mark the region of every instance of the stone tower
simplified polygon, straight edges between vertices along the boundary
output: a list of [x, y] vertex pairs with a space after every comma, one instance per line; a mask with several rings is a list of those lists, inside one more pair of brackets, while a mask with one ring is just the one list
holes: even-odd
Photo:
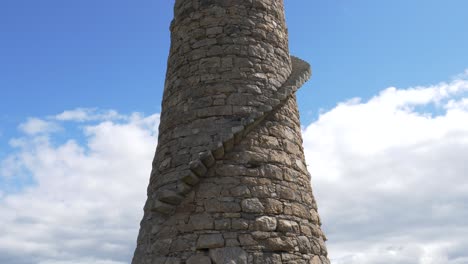
[[303, 152], [300, 124], [295, 92], [310, 77], [310, 66], [305, 62], [289, 55], [287, 30], [285, 22], [283, 0], [176, 0], [171, 28], [171, 46], [164, 92], [158, 144], [153, 164], [146, 202], [133, 264], [203, 264], [286, 263], [329, 264], [316, 204], [312, 192]]

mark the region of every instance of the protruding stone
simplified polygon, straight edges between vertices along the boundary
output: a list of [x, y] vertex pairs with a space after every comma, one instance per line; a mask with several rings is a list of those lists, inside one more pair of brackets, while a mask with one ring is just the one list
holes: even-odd
[[199, 154], [199, 157], [203, 164], [208, 168], [210, 168], [215, 165], [216, 161], [211, 151], [204, 151]]
[[206, 174], [207, 170], [206, 166], [199, 160], [198, 159], [190, 162], [189, 165], [190, 168], [197, 176], [202, 177]]
[[162, 189], [157, 191], [156, 197], [161, 201], [169, 204], [176, 205], [180, 204], [184, 197], [175, 192], [171, 190], [166, 189]]
[[199, 178], [190, 170], [186, 170], [188, 171], [184, 171], [182, 175], [181, 180], [185, 183], [192, 186], [198, 183], [199, 182]]
[[232, 128], [231, 131], [232, 131], [234, 135], [234, 139], [235, 143], [239, 143], [242, 139], [245, 131], [245, 127], [241, 125], [242, 126], [237, 126]]
[[175, 206], [172, 205], [161, 201], [159, 200], [155, 200], [153, 205], [152, 210], [167, 215], [173, 213], [175, 210]]
[[232, 150], [234, 146], [234, 134], [228, 134], [223, 140], [224, 151], [227, 152]]
[[184, 182], [180, 181], [176, 183], [176, 192], [180, 194], [181, 195], [185, 195], [189, 193], [192, 189], [192, 187]]
[[217, 142], [214, 149], [213, 148], [213, 152], [212, 152], [215, 159], [219, 159], [223, 158], [225, 152], [224, 150], [224, 146], [222, 142]]

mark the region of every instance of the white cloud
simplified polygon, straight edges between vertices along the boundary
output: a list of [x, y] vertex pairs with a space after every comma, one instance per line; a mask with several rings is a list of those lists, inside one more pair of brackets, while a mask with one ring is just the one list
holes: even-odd
[[460, 250], [468, 245], [468, 181], [466, 177], [468, 150], [468, 110], [466, 106], [468, 86], [468, 80], [457, 79], [449, 83], [443, 83], [428, 87], [419, 87], [406, 89], [388, 88], [366, 102], [356, 99], [339, 104], [332, 110], [322, 113], [317, 121], [307, 127], [303, 134], [307, 159], [326, 232], [330, 240], [328, 244], [334, 264], [392, 263], [443, 264], [467, 263], [468, 253]]
[[115, 120], [120, 120], [128, 118], [124, 115], [120, 115], [117, 111], [113, 110], [109, 110], [101, 111], [95, 108], [77, 108], [73, 110], [68, 110], [61, 113], [50, 118], [62, 121], [75, 121], [77, 122], [92, 121]]
[[34, 180], [34, 184], [26, 187], [19, 193], [5, 193], [0, 201], [0, 217], [3, 221], [0, 230], [0, 263], [41, 263], [45, 264], [78, 263], [108, 264], [127, 263], [131, 257], [142, 213], [142, 207], [146, 198], [146, 187], [156, 144], [156, 133], [160, 115], [143, 116], [134, 114], [127, 117], [127, 121], [119, 123], [108, 121], [83, 127], [87, 142], [80, 145], [76, 140], [71, 139], [61, 145], [53, 145], [48, 137], [32, 134], [18, 140], [14, 140], [17, 151], [6, 158], [2, 165], [2, 172], [10, 172], [9, 178], [19, 176], [11, 172], [28, 171]]
[[29, 135], [34, 135], [43, 133], [47, 133], [54, 132], [60, 129], [60, 128], [57, 124], [53, 122], [47, 121], [37, 118], [27, 118], [29, 119], [25, 122], [19, 125], [20, 132], [21, 131]]
[[[467, 97], [468, 83], [463, 77], [448, 83], [407, 89], [389, 88], [367, 101], [357, 98], [339, 104], [331, 110], [322, 112], [319, 119], [305, 128], [303, 136], [309, 169], [313, 178], [313, 186], [328, 239], [328, 244], [333, 264], [468, 264], [468, 223], [468, 181], [466, 177], [468, 149], [468, 121]], [[65, 121], [80, 128], [86, 141], [71, 138], [64, 143], [56, 145], [48, 125], [23, 125], [26, 136], [9, 141], [16, 150], [0, 163], [0, 174], [15, 179], [29, 174], [34, 180], [19, 192], [0, 191], [0, 263], [19, 264], [114, 264], [129, 263], [133, 252], [142, 211], [157, 134], [158, 115], [144, 116], [139, 114], [125, 115], [92, 109], [76, 109], [32, 123], [59, 125]]]

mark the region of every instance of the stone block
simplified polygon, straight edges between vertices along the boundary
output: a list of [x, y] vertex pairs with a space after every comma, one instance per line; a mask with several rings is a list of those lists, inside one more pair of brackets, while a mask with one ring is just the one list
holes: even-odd
[[211, 151], [204, 151], [199, 154], [200, 159], [204, 165], [208, 168], [210, 168], [215, 165], [216, 161]]
[[210, 264], [212, 263], [210, 258], [208, 256], [200, 255], [194, 255], [187, 259], [186, 264]]
[[197, 245], [196, 245], [198, 249], [206, 249], [223, 247], [224, 245], [224, 239], [222, 235], [220, 234], [203, 234], [198, 238]]
[[248, 187], [244, 186], [240, 186], [230, 189], [230, 193], [235, 197], [250, 197], [251, 195], [251, 193]]
[[249, 228], [249, 224], [248, 220], [239, 218], [232, 219], [232, 229], [239, 230], [247, 230]]
[[247, 264], [248, 259], [248, 255], [242, 248], [238, 247], [226, 247], [224, 248], [210, 249], [209, 254], [214, 264]]
[[206, 167], [201, 161], [197, 159], [198, 160], [192, 160], [189, 164], [190, 170], [194, 173], [199, 177], [204, 177], [207, 172], [207, 168]]
[[232, 201], [221, 201], [215, 198], [207, 200], [204, 201], [206, 211], [212, 213], [216, 212], [223, 213], [234, 213], [239, 212], [241, 211], [241, 207], [238, 202]]
[[295, 233], [299, 233], [300, 231], [299, 225], [294, 221], [283, 219], [279, 219], [278, 222], [277, 230], [280, 232], [286, 233], [290, 232]]
[[297, 236], [297, 241], [299, 249], [299, 251], [303, 254], [307, 254], [311, 252], [312, 251], [312, 247], [310, 242], [308, 238], [304, 236], [299, 236], [298, 238]]
[[226, 230], [231, 228], [231, 223], [230, 219], [218, 219], [220, 220], [215, 220], [215, 229], [218, 230]]
[[283, 213], [283, 203], [275, 199], [270, 198], [266, 198], [264, 203], [265, 205], [265, 212], [269, 214], [279, 214]]
[[152, 211], [153, 211], [168, 215], [168, 214], [172, 214], [175, 210], [175, 206], [172, 205], [158, 200], [155, 200], [153, 204]]
[[194, 230], [206, 230], [213, 229], [214, 225], [214, 221], [210, 214], [197, 214], [195, 215], [190, 216], [189, 225], [191, 225], [192, 226]]
[[213, 150], [213, 155], [215, 159], [221, 159], [224, 155], [224, 147], [222, 142], [217, 142]]
[[266, 241], [265, 246], [268, 250], [275, 251], [279, 251], [290, 252], [294, 251], [294, 244], [291, 238], [287, 237], [276, 237], [272, 238], [268, 238]]
[[181, 177], [180, 177], [182, 181], [183, 182], [189, 185], [193, 186], [199, 182], [199, 178], [190, 170], [186, 170], [182, 172], [181, 173]]
[[277, 227], [277, 219], [274, 217], [267, 216], [263, 216], [256, 219], [254, 224], [253, 227], [254, 230], [265, 231], [275, 231]]
[[161, 201], [170, 204], [175, 205], [179, 205], [182, 201], [185, 198], [174, 191], [166, 189], [161, 189], [163, 190], [158, 190], [157, 194], [156, 192], [156, 197]]
[[258, 198], [250, 198], [248, 199], [244, 199], [241, 204], [243, 213], [244, 212], [251, 213], [263, 213], [265, 209], [263, 205]]
[[253, 257], [253, 264], [282, 264], [283, 262], [281, 258], [281, 255], [272, 253], [255, 253]]
[[254, 246], [258, 244], [258, 242], [257, 241], [253, 239], [252, 235], [248, 234], [242, 234], [240, 235], [239, 236], [239, 241], [242, 246]]

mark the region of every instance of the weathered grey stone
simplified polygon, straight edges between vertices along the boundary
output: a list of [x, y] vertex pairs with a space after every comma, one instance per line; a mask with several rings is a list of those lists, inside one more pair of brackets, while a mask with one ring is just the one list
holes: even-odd
[[283, 251], [290, 252], [294, 251], [294, 245], [292, 240], [288, 237], [276, 237], [274, 238], [268, 238], [265, 245], [269, 250], [274, 251]]
[[300, 231], [299, 225], [295, 222], [290, 220], [280, 219], [279, 221], [278, 219], [278, 224], [277, 228], [279, 232], [284, 232], [282, 233], [290, 232], [299, 233]]
[[227, 247], [223, 248], [211, 249], [210, 250], [209, 254], [214, 264], [247, 264], [248, 256], [247, 254], [242, 248], [238, 247]]
[[187, 195], [192, 189], [192, 187], [184, 182], [180, 181], [176, 183], [176, 189], [177, 193], [181, 194], [182, 195]]
[[247, 199], [244, 199], [242, 202], [242, 211], [249, 213], [263, 213], [265, 208], [258, 198], [251, 198]]
[[224, 147], [222, 142], [217, 142], [213, 151], [213, 155], [215, 159], [221, 159], [224, 155]]
[[242, 246], [253, 246], [258, 244], [258, 242], [257, 241], [253, 239], [252, 235], [248, 234], [242, 234], [240, 235], [239, 236], [239, 241]]
[[179, 258], [169, 257], [169, 259], [168, 257], [164, 263], [165, 264], [180, 264], [181, 262]]
[[255, 253], [253, 259], [253, 263], [256, 264], [282, 264], [283, 262], [282, 263], [281, 255], [277, 254], [269, 253]]
[[210, 200], [205, 200], [205, 207], [207, 212], [211, 212], [212, 213], [216, 212], [225, 213], [233, 213], [240, 212], [241, 210], [239, 203], [232, 201], [220, 201], [217, 199], [208, 199]]
[[160, 189], [156, 195], [159, 199], [161, 201], [169, 204], [176, 205], [180, 204], [184, 197], [173, 191], [166, 189], [162, 189], [161, 191]]
[[267, 216], [263, 216], [256, 219], [254, 225], [254, 230], [265, 231], [272, 231], [276, 230], [277, 226], [277, 219], [273, 217]]
[[184, 238], [176, 238], [172, 243], [170, 248], [172, 252], [184, 251], [188, 250], [193, 246], [194, 242], [192, 240]]
[[308, 238], [304, 236], [300, 236], [298, 237], [297, 238], [297, 242], [299, 247], [299, 251], [304, 254], [310, 253], [312, 250], [311, 244]]
[[174, 206], [164, 202], [157, 200], [155, 200], [153, 204], [152, 210], [156, 212], [158, 212], [164, 214], [170, 214], [174, 212], [175, 211], [175, 207]]
[[249, 226], [249, 224], [248, 220], [242, 219], [232, 219], [232, 229], [243, 230], [247, 230]]
[[251, 233], [255, 240], [264, 240], [270, 237], [272, 234], [271, 232], [259, 231], [255, 231]]
[[200, 255], [193, 255], [195, 256], [191, 256], [188, 260], [187, 258], [186, 264], [210, 264], [212, 263], [210, 258], [208, 256]]
[[218, 219], [220, 220], [215, 220], [215, 229], [218, 230], [223, 230], [230, 229], [231, 227], [231, 223], [230, 219]]
[[269, 214], [279, 214], [283, 213], [283, 203], [275, 199], [267, 198], [265, 201], [265, 212]]
[[200, 159], [207, 168], [211, 168], [215, 163], [216, 162], [214, 157], [211, 151], [203, 151], [205, 152], [201, 152], [199, 156], [200, 156]]
[[165, 255], [169, 253], [170, 248], [172, 241], [172, 239], [163, 239], [155, 241], [151, 246], [150, 249], [151, 253], [152, 252], [159, 255]]
[[213, 229], [214, 225], [214, 221], [211, 215], [207, 214], [196, 214], [198, 215], [194, 215], [190, 216], [190, 220], [189, 223], [193, 228], [195, 230], [206, 230]]
[[192, 171], [188, 170], [186, 171], [184, 171], [182, 175], [181, 180], [185, 183], [193, 186], [199, 182], [199, 179]]
[[233, 196], [238, 197], [250, 197], [251, 195], [251, 193], [248, 187], [244, 186], [239, 186], [231, 189], [230, 192]]
[[151, 262], [151, 264], [166, 264], [166, 262], [167, 258], [165, 257], [155, 257]]
[[198, 249], [206, 249], [222, 247], [224, 246], [224, 239], [222, 235], [220, 234], [206, 234], [204, 235], [200, 235], [199, 239], [198, 237], [197, 245], [196, 245]]
[[206, 174], [207, 170], [206, 166], [199, 160], [194, 160], [189, 163], [190, 170], [191, 169], [197, 176], [202, 177]]

